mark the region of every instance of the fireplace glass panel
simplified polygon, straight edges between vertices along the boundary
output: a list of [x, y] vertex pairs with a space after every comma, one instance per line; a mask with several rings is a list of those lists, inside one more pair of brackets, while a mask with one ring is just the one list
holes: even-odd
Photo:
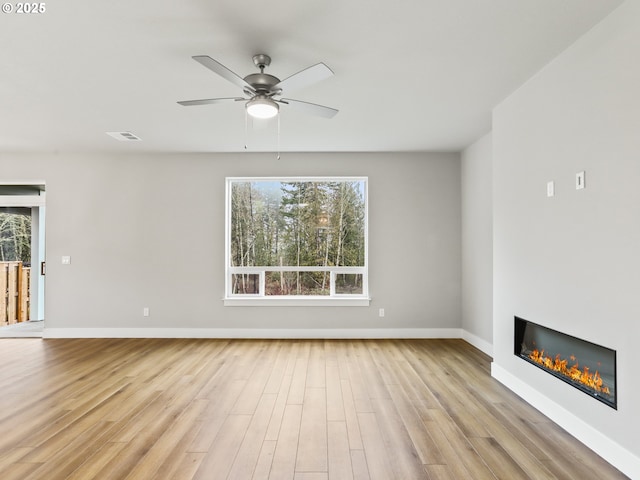
[[522, 319], [514, 316], [515, 320], [514, 331], [514, 354], [575, 387], [613, 408], [617, 408], [616, 385], [616, 352], [611, 349], [565, 334]]

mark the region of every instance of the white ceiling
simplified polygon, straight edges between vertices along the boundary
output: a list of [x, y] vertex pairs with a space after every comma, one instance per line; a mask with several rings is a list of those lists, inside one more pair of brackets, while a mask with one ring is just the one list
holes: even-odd
[[[0, 14], [0, 151], [84, 152], [91, 151], [212, 152], [249, 151], [277, 151], [277, 121], [251, 125], [246, 134], [244, 109], [241, 103], [183, 108], [175, 101], [241, 95], [239, 89], [191, 59], [192, 55], [209, 55], [242, 76], [256, 71], [251, 59], [255, 53], [268, 53], [273, 60], [268, 72], [282, 79], [317, 62], [325, 62], [335, 73], [334, 77], [286, 96], [338, 108], [341, 113], [329, 120], [282, 107], [280, 119], [280, 151], [458, 151], [490, 130], [492, 108], [620, 4], [621, 0], [275, 0], [268, 2], [253, 0], [113, 1], [66, 0], [45, 2], [44, 14]], [[129, 131], [142, 138], [142, 142], [118, 142], [104, 132]]]

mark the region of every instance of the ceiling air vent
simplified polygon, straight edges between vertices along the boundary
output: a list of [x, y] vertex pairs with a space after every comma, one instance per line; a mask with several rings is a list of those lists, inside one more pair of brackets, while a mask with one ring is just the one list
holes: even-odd
[[140, 140], [142, 139], [135, 135], [130, 132], [106, 132], [106, 134], [120, 141], [142, 141]]

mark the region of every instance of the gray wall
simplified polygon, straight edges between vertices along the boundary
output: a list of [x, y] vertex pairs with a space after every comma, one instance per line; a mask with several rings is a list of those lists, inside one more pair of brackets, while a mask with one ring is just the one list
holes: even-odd
[[493, 312], [492, 308], [493, 286], [492, 197], [492, 137], [489, 133], [465, 149], [461, 156], [461, 192], [462, 214], [462, 326], [465, 331], [490, 345], [493, 341]]
[[[497, 364], [635, 455], [640, 455], [640, 385], [638, 381], [638, 343], [640, 310], [640, 189], [637, 184], [640, 176], [640, 3], [627, 2], [495, 109], [493, 121], [494, 189], [494, 359]], [[609, 408], [515, 357], [512, 344], [514, 315], [617, 350], [618, 368], [618, 411]], [[577, 191], [574, 185], [576, 172], [586, 170], [586, 189]], [[555, 181], [556, 197], [546, 198], [546, 182]]]
[[[46, 180], [47, 228], [46, 326], [50, 328], [268, 328], [272, 329], [349, 328], [461, 328], [460, 201], [460, 162], [458, 154], [285, 154], [277, 161], [274, 154], [131, 154], [125, 155], [83, 154], [0, 155], [0, 181]], [[369, 177], [370, 290], [373, 300], [370, 307], [224, 307], [224, 238], [225, 176], [357, 175]], [[71, 265], [61, 266], [61, 255], [71, 255]], [[143, 318], [142, 308], [148, 305], [151, 315]], [[385, 308], [385, 318], [378, 317], [378, 308]]]

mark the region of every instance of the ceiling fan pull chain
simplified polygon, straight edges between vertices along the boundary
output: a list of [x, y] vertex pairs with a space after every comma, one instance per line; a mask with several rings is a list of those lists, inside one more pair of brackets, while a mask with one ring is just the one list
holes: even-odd
[[278, 115], [277, 118], [277, 160], [280, 160], [280, 115]]
[[248, 148], [248, 114], [245, 108], [245, 142], [244, 149], [247, 150]]

